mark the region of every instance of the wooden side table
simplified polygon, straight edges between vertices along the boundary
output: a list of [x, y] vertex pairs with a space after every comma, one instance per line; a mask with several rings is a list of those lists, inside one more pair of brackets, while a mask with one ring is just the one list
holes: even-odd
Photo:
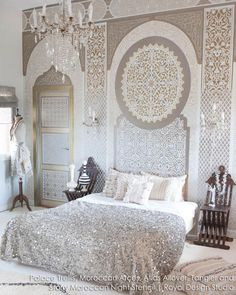
[[227, 241], [232, 243], [233, 239], [228, 237], [227, 236], [228, 220], [230, 208], [227, 206], [220, 205], [213, 207], [208, 205], [204, 205], [200, 209], [202, 213], [201, 227], [198, 241], [195, 241], [194, 244], [211, 247], [225, 249], [227, 250], [231, 248], [224, 243]]

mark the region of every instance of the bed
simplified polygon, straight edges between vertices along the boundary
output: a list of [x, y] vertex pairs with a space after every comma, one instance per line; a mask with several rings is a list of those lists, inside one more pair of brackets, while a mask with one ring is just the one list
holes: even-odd
[[186, 234], [191, 231], [195, 224], [195, 220], [197, 215], [198, 207], [197, 203], [188, 201], [180, 202], [173, 202], [163, 201], [149, 200], [147, 205], [142, 205], [131, 203], [125, 203], [120, 200], [114, 200], [114, 198], [109, 198], [105, 196], [101, 193], [94, 194], [90, 194], [80, 200], [83, 202], [87, 202], [97, 204], [111, 205], [116, 206], [120, 206], [137, 209], [149, 210], [158, 211], [175, 214], [183, 218], [185, 225], [185, 230]]
[[43, 268], [50, 271], [110, 286], [114, 290], [122, 292], [127, 291], [131, 294], [139, 295], [150, 294], [161, 294], [160, 282], [164, 275], [169, 274], [177, 263], [182, 253], [186, 234], [192, 228], [194, 212], [198, 206], [194, 203], [188, 202], [173, 203], [160, 201], [150, 201], [145, 206], [136, 204], [126, 203], [106, 197], [102, 194], [93, 194], [60, 206], [56, 208], [24, 214], [11, 220], [8, 224], [2, 239], [1, 252], [1, 258], [10, 261], [14, 260], [20, 263]]

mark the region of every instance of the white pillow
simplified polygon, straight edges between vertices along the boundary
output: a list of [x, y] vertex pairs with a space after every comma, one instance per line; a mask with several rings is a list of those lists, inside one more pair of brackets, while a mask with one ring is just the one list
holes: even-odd
[[184, 201], [183, 194], [183, 187], [184, 187], [187, 175], [185, 175], [178, 177], [174, 177], [170, 178], [171, 184], [171, 188], [169, 193], [167, 190], [167, 196], [166, 200], [169, 201], [179, 202], [180, 201]]
[[120, 171], [117, 180], [117, 187], [116, 192], [114, 198], [114, 199], [119, 200], [123, 200], [125, 196], [128, 189], [128, 185], [133, 182], [134, 179], [140, 180], [144, 180], [147, 181], [148, 177], [145, 177], [141, 175], [137, 175], [130, 173], [122, 173]]
[[150, 196], [151, 191], [153, 187], [153, 183], [149, 181], [147, 181], [147, 178], [142, 178], [144, 179], [139, 178], [135, 178], [132, 182], [129, 183], [127, 193], [125, 194], [124, 201], [125, 202], [138, 203], [136, 204], [146, 205]]
[[184, 201], [183, 196], [182, 190], [185, 183], [186, 177], [186, 175], [178, 177], [172, 177], [166, 178], [154, 175], [147, 174], [145, 175], [149, 175], [149, 180], [154, 183], [153, 188], [150, 195], [150, 200], [160, 200], [173, 201], [175, 202], [180, 201]]

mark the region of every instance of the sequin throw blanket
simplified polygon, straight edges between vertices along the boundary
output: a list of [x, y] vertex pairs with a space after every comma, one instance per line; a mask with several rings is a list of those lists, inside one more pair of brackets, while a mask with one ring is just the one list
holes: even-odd
[[126, 291], [130, 294], [159, 294], [159, 278], [171, 272], [178, 261], [183, 250], [185, 238], [185, 224], [181, 217], [168, 213], [100, 204], [93, 204], [76, 200], [55, 208], [27, 213], [15, 218], [9, 222], [2, 238], [1, 253], [1, 258], [7, 260], [16, 260], [21, 263], [43, 268], [49, 271], [80, 278], [86, 278], [105, 285], [110, 285], [113, 290]]

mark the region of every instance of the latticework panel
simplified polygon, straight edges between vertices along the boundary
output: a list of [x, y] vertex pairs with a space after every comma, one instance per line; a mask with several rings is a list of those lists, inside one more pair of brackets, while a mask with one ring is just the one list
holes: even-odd
[[106, 25], [98, 25], [91, 39], [89, 40], [86, 52], [86, 83], [85, 87], [86, 91], [84, 107], [85, 120], [89, 118], [85, 116], [89, 114], [89, 108], [92, 108], [96, 112], [96, 116], [99, 122], [98, 127], [85, 127], [85, 156], [88, 157], [90, 156], [94, 158], [95, 162], [98, 166], [99, 172], [96, 184], [94, 190], [96, 192], [102, 191], [105, 181], [106, 159], [106, 144], [107, 134], [106, 130], [107, 126], [107, 118], [106, 79]]
[[198, 191], [201, 204], [203, 203], [206, 195], [206, 188], [205, 181], [209, 178], [210, 174], [217, 170], [218, 166], [222, 164], [228, 167], [230, 158], [230, 139], [232, 95], [231, 89], [232, 81], [233, 44], [234, 16], [234, 6], [223, 6], [225, 7], [212, 8], [206, 9], [204, 13], [205, 17], [204, 30], [204, 42], [203, 63], [202, 88], [201, 111], [205, 116], [207, 123], [212, 118], [213, 106], [215, 103], [217, 110], [217, 115], [220, 121], [221, 116], [221, 112], [224, 112], [225, 122], [225, 130], [220, 132], [216, 129], [207, 128], [205, 132], [201, 128], [200, 143], [199, 166], [199, 176]]
[[68, 128], [69, 126], [69, 102], [68, 97], [64, 97], [60, 96], [56, 97], [55, 96], [51, 96], [49, 97], [42, 97], [42, 109], [41, 114], [42, 127], [46, 127], [48, 128], [52, 127], [63, 128]]
[[66, 198], [63, 192], [66, 188], [66, 183], [68, 182], [68, 178], [69, 178], [68, 172], [63, 171], [59, 171], [43, 170], [41, 180], [41, 187], [42, 199], [60, 201], [66, 201]]
[[183, 119], [178, 118], [170, 124], [162, 129], [148, 130], [139, 128], [130, 122], [123, 116], [119, 120], [116, 132], [115, 159], [115, 165], [118, 170], [129, 172], [138, 172], [143, 171], [158, 174], [162, 176], [175, 176], [184, 175], [187, 171], [188, 147], [188, 132]]
[[[199, 197], [201, 198], [200, 203], [204, 202], [206, 194], [206, 185], [203, 185], [209, 177], [213, 172], [218, 170], [218, 166], [222, 164], [228, 167], [229, 162], [230, 158], [230, 133], [231, 111], [231, 93], [225, 92], [219, 99], [218, 105], [220, 112], [224, 111], [225, 117], [225, 130], [221, 132], [216, 132], [212, 130], [201, 130], [200, 141], [199, 168]], [[210, 118], [212, 111], [212, 106], [215, 101], [215, 97], [206, 92], [202, 95], [201, 112], [205, 114], [206, 118]]]

